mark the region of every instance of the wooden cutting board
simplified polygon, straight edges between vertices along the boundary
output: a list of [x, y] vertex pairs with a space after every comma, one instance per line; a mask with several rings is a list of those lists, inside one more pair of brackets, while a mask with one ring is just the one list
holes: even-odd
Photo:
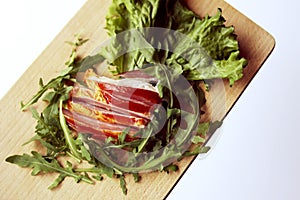
[[[10, 155], [17, 154], [30, 153], [31, 150], [40, 148], [35, 143], [24, 146], [20, 146], [34, 135], [35, 122], [32, 118], [29, 112], [22, 113], [20, 110], [20, 101], [29, 99], [38, 89], [38, 81], [41, 76], [46, 81], [58, 74], [60, 70], [64, 68], [64, 64], [69, 55], [71, 48], [63, 42], [72, 40], [74, 34], [82, 31], [85, 38], [90, 38], [89, 42], [80, 49], [80, 55], [87, 55], [93, 51], [99, 44], [107, 38], [104, 28], [106, 11], [111, 2], [107, 0], [89, 0], [65, 27], [52, 42], [34, 62], [0, 102], [0, 129], [1, 139], [0, 144], [1, 152], [0, 157], [1, 161], [0, 168], [0, 199], [115, 199], [162, 199], [166, 197], [180, 178], [188, 168], [194, 158], [188, 158], [181, 161], [179, 172], [168, 174], [159, 172], [143, 174], [142, 179], [140, 183], [134, 183], [133, 177], [129, 176], [125, 179], [128, 184], [128, 195], [124, 196], [119, 186], [119, 181], [115, 179], [106, 178], [102, 181], [94, 185], [83, 183], [76, 184], [73, 179], [67, 178], [60, 187], [52, 191], [47, 189], [57, 175], [52, 175], [30, 176], [30, 169], [23, 169], [15, 165], [9, 164], [3, 160]], [[187, 5], [194, 11], [201, 16], [208, 14], [215, 14], [218, 8], [223, 9], [223, 15], [227, 21], [227, 25], [231, 25], [235, 26], [239, 41], [242, 55], [248, 59], [249, 63], [245, 71], [244, 77], [231, 88], [226, 83], [226, 112], [220, 117], [225, 117], [269, 55], [274, 48], [275, 42], [272, 36], [260, 27], [222, 0], [188, 0]]]

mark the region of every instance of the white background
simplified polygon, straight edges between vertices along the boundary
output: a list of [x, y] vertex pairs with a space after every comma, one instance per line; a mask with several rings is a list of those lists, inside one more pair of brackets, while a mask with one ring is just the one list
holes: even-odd
[[[180, 181], [167, 199], [187, 199], [224, 200], [296, 200], [300, 199], [300, 132], [298, 128], [300, 123], [300, 86], [299, 82], [300, 70], [299, 62], [300, 54], [299, 17], [300, 5], [295, 1], [253, 0], [249, 1], [235, 0], [226, 0], [232, 5], [272, 34], [276, 40], [276, 47], [272, 54], [246, 90], [225, 120], [222, 131], [222, 135], [216, 146], [205, 159], [197, 159]], [[2, 98], [9, 89], [46, 47], [83, 4], [84, 0], [69, 1], [65, 0], [0, 0], [0, 7], [0, 98]]]

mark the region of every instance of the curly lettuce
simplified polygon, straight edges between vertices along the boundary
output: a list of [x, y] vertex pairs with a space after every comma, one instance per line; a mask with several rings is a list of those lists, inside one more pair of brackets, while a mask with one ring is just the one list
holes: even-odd
[[[114, 0], [106, 17], [106, 27], [108, 35], [115, 38], [112, 42], [112, 46], [104, 50], [99, 54], [107, 55], [113, 52], [123, 52], [129, 49], [133, 45], [140, 45], [146, 48], [135, 49], [129, 52], [122, 54], [118, 54], [110, 61], [117, 66], [116, 73], [121, 73], [141, 68], [148, 63], [158, 63], [165, 64], [171, 67], [181, 69], [183, 73], [188, 80], [204, 80], [218, 78], [229, 79], [231, 85], [243, 76], [243, 69], [247, 64], [247, 60], [241, 57], [238, 44], [237, 37], [234, 33], [234, 26], [225, 26], [225, 20], [219, 8], [215, 16], [207, 16], [202, 19], [178, 1], [158, 0]], [[172, 30], [180, 33], [186, 37], [186, 39], [179, 38], [174, 38], [174, 33], [167, 30]], [[159, 35], [146, 27], [157, 27], [162, 28]], [[140, 33], [138, 37], [129, 30], [137, 29]], [[185, 56], [182, 56], [183, 51]]]

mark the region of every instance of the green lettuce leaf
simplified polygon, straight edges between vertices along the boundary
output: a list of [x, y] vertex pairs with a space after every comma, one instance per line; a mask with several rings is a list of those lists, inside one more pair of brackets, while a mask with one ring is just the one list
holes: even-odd
[[[225, 20], [222, 16], [222, 12], [219, 8], [216, 15], [211, 17], [207, 15], [204, 19], [201, 19], [195, 14], [177, 2], [177, 4], [174, 8], [173, 23], [172, 29], [177, 30], [185, 34], [203, 48], [207, 54], [212, 58], [212, 62], [207, 65], [201, 65], [201, 60], [196, 59], [192, 59], [187, 62], [183, 60], [180, 56], [173, 54], [170, 59], [172, 62], [184, 65], [185, 70], [190, 70], [186, 77], [190, 80], [195, 80], [219, 78], [228, 78], [231, 85], [237, 80], [241, 78], [243, 74], [243, 69], [247, 64], [247, 60], [244, 58], [240, 58], [239, 46], [238, 44], [237, 37], [234, 33], [234, 26], [226, 27], [225, 24]], [[190, 48], [186, 45], [183, 45], [183, 48]]]
[[154, 21], [153, 21], [158, 13], [159, 5], [162, 1], [152, 0], [148, 1], [144, 0], [113, 0], [106, 17], [106, 27], [109, 36], [113, 36], [126, 30], [129, 30], [135, 28], [149, 27], [154, 26]]
[[[188, 80], [201, 80], [219, 78], [225, 78], [229, 79], [231, 85], [243, 76], [243, 69], [247, 64], [246, 59], [240, 57], [239, 47], [237, 37], [234, 33], [234, 26], [225, 27], [225, 20], [222, 16], [222, 12], [219, 8], [216, 15], [212, 16], [207, 16], [202, 19], [183, 5], [179, 1], [157, 0], [114, 0], [110, 8], [106, 18], [107, 21], [106, 26], [109, 36], [115, 37], [111, 41], [110, 47], [102, 50], [100, 54], [111, 58], [109, 61], [116, 66], [116, 73], [121, 73], [141, 68], [145, 65], [150, 63], [154, 64], [159, 63], [171, 66], [176, 68], [180, 67]], [[146, 27], [159, 27], [164, 29], [158, 30], [159, 34]], [[132, 49], [133, 46], [138, 46], [144, 48]], [[176, 31], [180, 33], [178, 38]], [[132, 33], [133, 28], [137, 30]]]

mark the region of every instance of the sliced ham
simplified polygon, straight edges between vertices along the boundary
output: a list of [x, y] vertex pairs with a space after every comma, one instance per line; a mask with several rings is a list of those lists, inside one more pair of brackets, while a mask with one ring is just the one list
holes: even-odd
[[151, 118], [151, 112], [155, 109], [161, 105], [159, 104], [155, 104], [149, 105], [142, 102], [130, 99], [126, 100], [125, 99], [121, 99], [115, 96], [114, 95], [102, 90], [101, 92], [91, 90], [91, 89], [83, 87], [79, 87], [75, 86], [71, 93], [71, 97], [73, 101], [77, 100], [78, 101], [84, 101], [94, 106], [100, 107], [104, 109], [117, 112], [126, 114], [132, 116], [137, 116], [149, 119]]
[[71, 128], [78, 132], [89, 133], [94, 137], [102, 140], [110, 136], [110, 137], [117, 138], [123, 131], [128, 130], [129, 132], [126, 141], [136, 139], [134, 135], [142, 128], [143, 128], [149, 123], [153, 116], [153, 111], [161, 106], [161, 99], [157, 91], [156, 87], [149, 83], [150, 76], [144, 80], [140, 77], [136, 78], [125, 78], [115, 79], [98, 76], [92, 70], [87, 70], [83, 80], [86, 85], [75, 85], [72, 91], [66, 107], [63, 112], [67, 122]]
[[139, 128], [144, 128], [144, 127], [149, 121], [149, 119], [137, 116], [129, 115], [127, 113], [117, 112], [103, 108], [103, 107], [96, 106], [87, 102], [83, 100], [83, 101], [79, 99], [71, 99], [73, 100], [68, 102], [68, 107], [67, 107], [71, 112], [75, 112], [101, 121], [110, 123], [115, 124], [119, 124], [131, 126]]
[[95, 138], [102, 138], [104, 139], [108, 137], [118, 138], [118, 135], [122, 134], [123, 131], [128, 131], [128, 134], [126, 140], [132, 140], [134, 137], [134, 135], [139, 129], [133, 127], [129, 127], [124, 125], [117, 124], [113, 124], [106, 122], [101, 121], [90, 117], [73, 112], [68, 111], [70, 110], [65, 109], [64, 108], [63, 113], [67, 122], [69, 126], [77, 132], [85, 133], [91, 135]]

